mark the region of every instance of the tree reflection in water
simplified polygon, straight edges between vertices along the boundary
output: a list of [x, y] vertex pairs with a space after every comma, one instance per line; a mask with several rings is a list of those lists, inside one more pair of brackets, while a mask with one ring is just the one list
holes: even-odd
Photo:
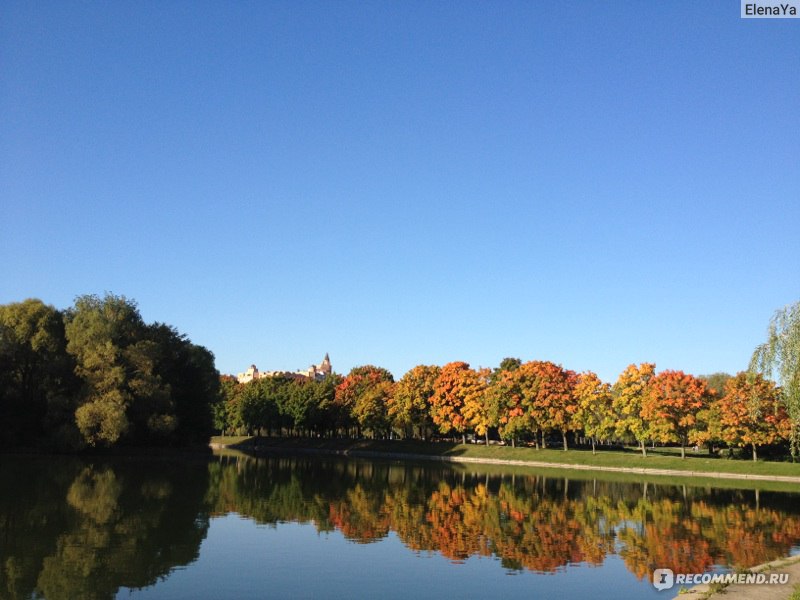
[[0, 476], [0, 598], [112, 599], [120, 588], [145, 588], [197, 559], [211, 518], [234, 512], [261, 524], [310, 523], [320, 532], [338, 532], [357, 545], [377, 542], [393, 532], [411, 552], [440, 554], [457, 563], [474, 556], [496, 557], [505, 569], [552, 573], [572, 564], [602, 565], [610, 555], [620, 556], [629, 570], [642, 580], [657, 566], [685, 573], [703, 572], [713, 565], [750, 566], [786, 555], [800, 540], [800, 495], [557, 477], [535, 474], [488, 474], [445, 465], [306, 457], [271, 457], [219, 456], [212, 460], [185, 458], [178, 460], [2, 457]]
[[419, 552], [437, 552], [456, 562], [475, 555], [497, 557], [507, 569], [553, 572], [571, 564], [601, 565], [608, 555], [620, 555], [631, 572], [643, 579], [659, 566], [685, 573], [703, 572], [714, 565], [737, 567], [753, 565], [785, 556], [800, 540], [800, 495], [645, 483], [566, 479], [543, 475], [484, 475], [439, 465], [286, 457], [221, 457], [211, 467], [212, 508], [217, 514], [233, 511], [262, 523], [297, 522], [314, 524], [319, 531], [339, 530], [347, 539], [357, 543], [375, 542], [393, 530], [409, 549]]
[[29, 459], [4, 456], [0, 468], [0, 564], [0, 598], [20, 599], [41, 596], [50, 600], [99, 599], [113, 598], [121, 586], [137, 588], [151, 585], [177, 567], [195, 561], [208, 528], [208, 512], [204, 501], [208, 487], [207, 462], [192, 460], [178, 463], [154, 460], [85, 461], [52, 457]]

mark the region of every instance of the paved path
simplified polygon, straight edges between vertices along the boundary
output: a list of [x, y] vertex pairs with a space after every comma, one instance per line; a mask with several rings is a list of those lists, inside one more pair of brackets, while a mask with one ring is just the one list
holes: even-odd
[[715, 593], [711, 592], [708, 585], [700, 585], [692, 587], [688, 591], [675, 596], [676, 600], [778, 600], [788, 600], [793, 593], [796, 585], [800, 585], [800, 555], [752, 567], [749, 571], [755, 573], [763, 572], [768, 576], [773, 573], [788, 573], [788, 583], [781, 585], [734, 584], [727, 586], [721, 591]]

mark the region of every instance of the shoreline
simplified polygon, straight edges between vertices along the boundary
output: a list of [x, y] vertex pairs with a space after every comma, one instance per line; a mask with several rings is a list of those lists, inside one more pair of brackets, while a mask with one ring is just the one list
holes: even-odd
[[[248, 447], [247, 450], [255, 454], [267, 454], [271, 452], [296, 453], [343, 456], [362, 458], [385, 458], [399, 460], [419, 460], [437, 462], [501, 465], [522, 467], [593, 471], [647, 475], [682, 477], [690, 477], [755, 481], [765, 481], [800, 484], [800, 476], [771, 475], [666, 469], [643, 467], [623, 467], [506, 459], [499, 459], [484, 457], [466, 457], [370, 450], [290, 447], [284, 448], [273, 445], [260, 446], [256, 444]], [[222, 449], [243, 450], [240, 444], [225, 444], [210, 442], [209, 447], [213, 449]]]
[[[793, 592], [794, 586], [800, 583], [800, 554], [789, 556], [764, 563], [745, 569], [749, 573], [768, 573], [772, 571], [789, 573], [789, 580], [787, 584], [767, 585], [759, 585], [734, 583], [715, 588], [710, 584], [699, 584], [685, 590], [679, 591], [673, 600], [680, 600], [689, 599], [706, 600], [723, 597], [727, 600], [767, 600], [771, 598], [782, 597], [789, 598]], [[780, 596], [775, 595], [780, 592]]]

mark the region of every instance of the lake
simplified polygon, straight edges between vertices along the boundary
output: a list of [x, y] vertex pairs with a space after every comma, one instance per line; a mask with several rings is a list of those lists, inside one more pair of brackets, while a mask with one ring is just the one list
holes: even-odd
[[757, 564], [796, 552], [800, 543], [800, 493], [712, 487], [704, 479], [699, 486], [609, 479], [587, 472], [504, 470], [500, 468], [321, 457], [251, 457], [227, 454], [213, 457], [131, 458], [0, 457], [0, 598], [94, 599], [229, 598], [447, 598], [451, 597], [672, 598], [678, 590], [656, 591], [649, 581], [653, 568], [669, 568], [678, 573], [699, 573]]

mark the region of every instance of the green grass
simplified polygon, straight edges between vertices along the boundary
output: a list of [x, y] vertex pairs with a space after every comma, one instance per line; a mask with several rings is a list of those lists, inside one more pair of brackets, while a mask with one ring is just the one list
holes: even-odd
[[788, 600], [800, 600], [800, 584], [795, 584], [793, 592], [791, 596], [790, 596]]
[[554, 449], [514, 448], [503, 446], [441, 442], [432, 443], [413, 440], [366, 440], [287, 438], [216, 437], [211, 441], [247, 450], [256, 445], [264, 449], [317, 449], [343, 451], [391, 452], [435, 456], [467, 457], [481, 459], [515, 460], [595, 466], [680, 470], [698, 473], [711, 473], [754, 474], [768, 476], [800, 476], [800, 463], [761, 461], [755, 462], [747, 460], [722, 458], [687, 451], [687, 459], [682, 459], [670, 448], [648, 449], [648, 457], [642, 457], [638, 449], [612, 450], [601, 449], [593, 456], [590, 450], [574, 449], [567, 451]]

